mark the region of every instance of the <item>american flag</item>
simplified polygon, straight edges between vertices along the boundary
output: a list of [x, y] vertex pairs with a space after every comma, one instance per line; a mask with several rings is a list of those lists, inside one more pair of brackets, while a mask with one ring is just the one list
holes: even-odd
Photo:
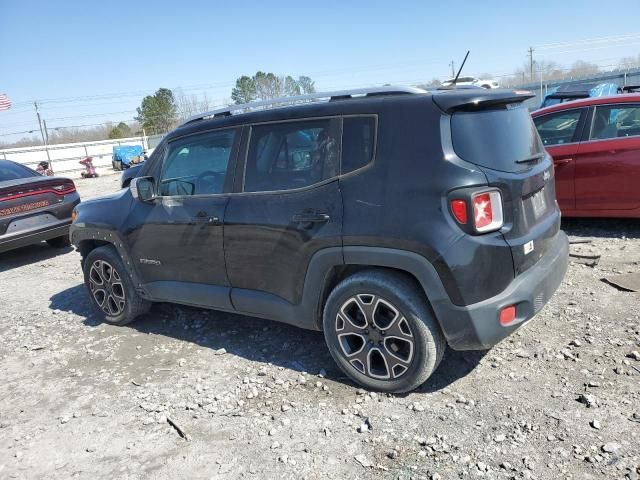
[[11, 106], [11, 102], [7, 96], [6, 94], [0, 94], [0, 110], [6, 110], [10, 108]]

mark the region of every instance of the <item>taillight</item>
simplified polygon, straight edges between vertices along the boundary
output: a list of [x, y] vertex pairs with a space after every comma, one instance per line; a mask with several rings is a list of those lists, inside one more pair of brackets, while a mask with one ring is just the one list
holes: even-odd
[[490, 191], [471, 195], [472, 199], [474, 222], [474, 226], [477, 232], [484, 233], [496, 230], [502, 227], [503, 221], [502, 200], [499, 191]]
[[467, 210], [467, 205], [466, 201], [462, 200], [451, 200], [451, 209], [455, 219], [462, 224], [467, 224], [468, 219]]
[[474, 234], [491, 232], [500, 229], [503, 225], [503, 213], [501, 193], [497, 190], [481, 191], [477, 192], [470, 188], [460, 190], [451, 195], [449, 202], [451, 214], [460, 225], [462, 229], [468, 233]]
[[45, 194], [54, 194], [60, 196], [62, 196], [76, 192], [76, 187], [72, 180], [66, 179], [54, 181], [16, 186], [11, 189], [5, 189], [0, 195], [0, 201], [13, 200], [24, 197]]
[[54, 191], [55, 192], [59, 194], [65, 194], [72, 193], [76, 191], [75, 185], [72, 180], [68, 180], [66, 181], [65, 181], [61, 184], [55, 185], [51, 187]]

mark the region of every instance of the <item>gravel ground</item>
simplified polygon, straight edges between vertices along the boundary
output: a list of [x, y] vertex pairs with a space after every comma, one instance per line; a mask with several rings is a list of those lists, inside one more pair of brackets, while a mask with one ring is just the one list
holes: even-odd
[[[0, 478], [339, 478], [448, 479], [452, 478], [637, 479], [640, 472], [640, 294], [621, 291], [601, 281], [603, 276], [640, 271], [640, 221], [574, 220], [563, 225], [572, 240], [590, 241], [572, 245], [572, 253], [601, 256], [598, 265], [586, 265], [592, 260], [574, 258], [562, 287], [538, 317], [489, 352], [447, 352], [439, 369], [420, 390], [407, 395], [383, 395], [361, 391], [342, 375], [329, 356], [321, 334], [259, 319], [162, 304], [128, 328], [102, 324], [90, 307], [76, 252], [36, 245], [0, 255]], [[118, 176], [77, 181], [83, 198], [117, 189]]]

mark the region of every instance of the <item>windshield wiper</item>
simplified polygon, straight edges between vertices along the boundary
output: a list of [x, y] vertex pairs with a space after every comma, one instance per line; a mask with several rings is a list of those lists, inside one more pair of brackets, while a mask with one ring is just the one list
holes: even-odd
[[515, 161], [515, 163], [520, 164], [535, 162], [545, 157], [545, 153], [540, 153], [525, 158], [520, 160]]

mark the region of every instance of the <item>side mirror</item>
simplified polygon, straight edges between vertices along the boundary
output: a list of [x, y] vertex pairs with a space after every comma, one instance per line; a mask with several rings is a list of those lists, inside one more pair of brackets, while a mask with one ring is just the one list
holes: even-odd
[[147, 202], [152, 201], [155, 197], [155, 183], [153, 177], [138, 177], [131, 180], [129, 188], [130, 188], [133, 198], [140, 201]]

